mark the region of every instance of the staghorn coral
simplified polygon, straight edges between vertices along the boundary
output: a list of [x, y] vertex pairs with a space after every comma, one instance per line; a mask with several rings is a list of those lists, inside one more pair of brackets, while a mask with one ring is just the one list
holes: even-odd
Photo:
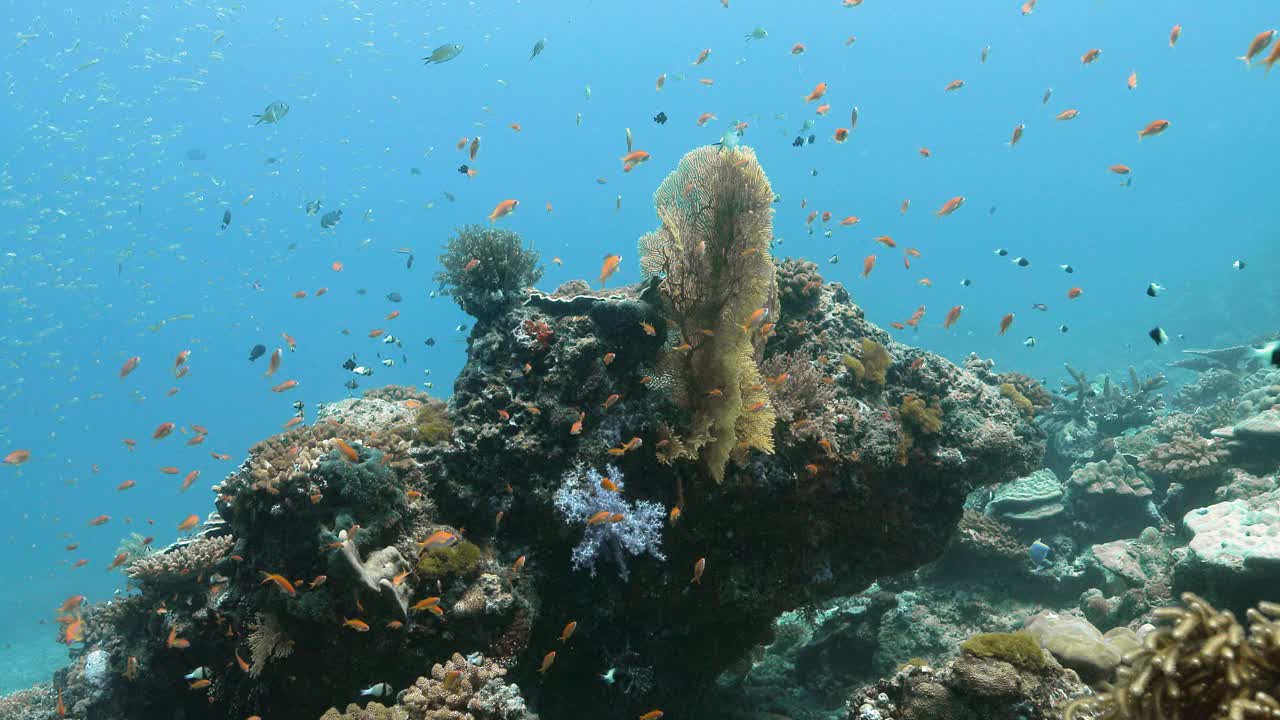
[[216, 566], [231, 550], [235, 543], [235, 538], [229, 534], [221, 537], [199, 538], [190, 542], [176, 544], [164, 550], [134, 560], [125, 571], [131, 581], [148, 588], [183, 582], [193, 582]]
[[1172, 482], [1196, 482], [1220, 477], [1226, 469], [1225, 459], [1229, 452], [1212, 440], [1184, 433], [1176, 436], [1168, 442], [1154, 447], [1140, 460], [1139, 467], [1145, 472]]
[[494, 317], [516, 301], [520, 293], [540, 279], [543, 273], [538, 254], [531, 248], [525, 248], [518, 234], [509, 230], [468, 224], [457, 230], [438, 259], [441, 266], [435, 277], [443, 294], [451, 295], [464, 311], [479, 319]]
[[573, 549], [572, 560], [574, 569], [587, 568], [594, 578], [599, 555], [606, 554], [618, 567], [619, 575], [624, 582], [630, 577], [625, 561], [626, 555], [636, 556], [647, 553], [659, 561], [667, 559], [661, 551], [662, 533], [666, 514], [662, 505], [651, 501], [630, 501], [625, 498], [623, 477], [616, 467], [606, 466], [606, 472], [618, 489], [616, 493], [602, 487], [601, 474], [590, 468], [584, 477], [574, 471], [566, 475], [554, 498], [554, 502], [564, 521], [571, 526], [586, 525], [588, 519], [602, 512], [623, 518], [618, 521], [608, 520], [586, 527], [581, 542]]
[[1192, 592], [1181, 595], [1182, 607], [1164, 607], [1154, 612], [1163, 625], [1145, 636], [1142, 648], [1125, 654], [1114, 685], [1097, 695], [1077, 699], [1066, 708], [1064, 720], [1136, 720], [1150, 718], [1182, 718], [1200, 720], [1261, 720], [1280, 717], [1280, 703], [1276, 698], [1276, 688], [1280, 686], [1280, 603], [1264, 602], [1248, 611], [1249, 630], [1242, 627], [1231, 613], [1217, 610]]
[[248, 672], [251, 677], [258, 678], [270, 661], [284, 658], [293, 654], [294, 644], [285, 634], [276, 616], [270, 613], [259, 613], [256, 617], [256, 621], [250, 625], [248, 643], [250, 651], [250, 667]]
[[928, 405], [919, 398], [909, 394], [903, 400], [899, 408], [899, 415], [904, 424], [908, 424], [922, 434], [931, 434], [939, 432], [943, 426], [943, 410], [938, 404]]
[[727, 463], [738, 444], [771, 454], [774, 413], [766, 398], [757, 364], [766, 340], [757, 328], [776, 308], [778, 292], [773, 261], [769, 253], [772, 236], [772, 191], [753, 151], [745, 147], [726, 151], [708, 145], [688, 152], [655, 193], [655, 208], [663, 226], [638, 241], [643, 275], [659, 278], [664, 314], [679, 330], [678, 343], [697, 344], [689, 351], [668, 350], [668, 362], [683, 368], [677, 373], [688, 387], [687, 401], [693, 411], [693, 428], [709, 416], [711, 439], [699, 452], [704, 466], [717, 483], [723, 480]]

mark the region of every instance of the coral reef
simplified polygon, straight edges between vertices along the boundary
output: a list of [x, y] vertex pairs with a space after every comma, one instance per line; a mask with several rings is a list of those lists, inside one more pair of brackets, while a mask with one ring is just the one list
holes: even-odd
[[1247, 632], [1229, 612], [1219, 611], [1193, 593], [1182, 594], [1182, 607], [1161, 608], [1155, 615], [1164, 625], [1148, 633], [1141, 647], [1125, 656], [1114, 686], [1094, 696], [1077, 699], [1066, 710], [1064, 720], [1095, 718], [1126, 720], [1142, 718], [1202, 718], [1206, 720], [1239, 720], [1243, 718], [1266, 718], [1280, 716], [1280, 704], [1273, 693], [1280, 684], [1280, 604], [1265, 602], [1247, 612], [1249, 627]]
[[1039, 524], [1044, 521], [1064, 514], [1065, 508], [1062, 501], [1066, 491], [1052, 470], [1046, 468], [997, 487], [985, 508], [985, 513], [1009, 522]]
[[520, 299], [524, 290], [538, 281], [543, 273], [537, 253], [530, 248], [525, 248], [519, 235], [511, 230], [473, 225], [467, 225], [457, 230], [438, 259], [441, 267], [435, 276], [442, 293], [453, 297], [463, 311], [477, 318], [492, 317]]
[[1128, 371], [1128, 385], [1112, 383], [1110, 375], [1103, 375], [1100, 384], [1091, 383], [1086, 374], [1066, 365], [1071, 381], [1063, 384], [1060, 394], [1053, 396], [1053, 405], [1036, 418], [1049, 435], [1047, 464], [1059, 472], [1065, 472], [1076, 464], [1093, 458], [1096, 446], [1101, 440], [1119, 435], [1126, 430], [1149, 424], [1164, 407], [1163, 398], [1155, 392], [1165, 386], [1167, 380], [1161, 373], [1142, 380], [1131, 366]]
[[1145, 473], [1169, 482], [1187, 483], [1209, 481], [1222, 476], [1226, 468], [1224, 460], [1228, 453], [1225, 448], [1218, 447], [1214, 440], [1182, 433], [1167, 442], [1151, 449], [1140, 461], [1139, 466]]
[[[611, 559], [624, 583], [629, 578], [626, 557], [646, 554], [659, 561], [667, 560], [661, 550], [662, 534], [666, 513], [662, 505], [651, 501], [630, 501], [624, 497], [625, 485], [622, 473], [614, 466], [607, 466], [607, 479], [591, 468], [583, 476], [576, 472], [568, 474], [555, 494], [554, 503], [566, 524], [574, 527], [585, 524], [583, 538], [573, 550], [572, 565], [575, 570], [587, 569], [592, 577], [596, 576], [598, 559], [602, 556]], [[606, 483], [612, 483], [613, 489], [606, 489]]]
[[1241, 612], [1259, 597], [1280, 586], [1280, 490], [1274, 490], [1246, 500], [1232, 500], [1189, 511], [1182, 521], [1183, 530], [1191, 540], [1174, 567], [1174, 590], [1195, 590], [1214, 603]]
[[778, 287], [782, 312], [791, 317], [804, 317], [819, 307], [824, 279], [820, 273], [816, 263], [801, 259], [786, 258], [778, 267]]
[[1099, 538], [1113, 539], [1135, 533], [1150, 524], [1159, 524], [1160, 518], [1152, 502], [1153, 490], [1149, 479], [1122, 457], [1117, 456], [1109, 460], [1089, 463], [1072, 473], [1067, 483], [1067, 500], [1073, 507], [1077, 521], [1090, 526]]

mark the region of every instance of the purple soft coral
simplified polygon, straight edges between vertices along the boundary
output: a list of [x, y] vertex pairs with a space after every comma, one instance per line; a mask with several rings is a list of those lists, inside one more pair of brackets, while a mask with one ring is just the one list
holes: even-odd
[[574, 569], [579, 570], [585, 567], [595, 577], [597, 558], [605, 552], [618, 566], [620, 578], [625, 582], [630, 576], [624, 559], [628, 555], [638, 556], [646, 552], [657, 560], [666, 560], [660, 549], [665, 512], [659, 503], [648, 501], [629, 502], [621, 495], [624, 488], [623, 476], [616, 467], [606, 466], [608, 477], [617, 488], [617, 493], [602, 487], [602, 476], [594, 469], [587, 470], [585, 477], [572, 473], [565, 477], [554, 498], [554, 505], [569, 525], [585, 525], [590, 517], [602, 511], [623, 516], [623, 520], [615, 523], [608, 522], [586, 527], [582, 540], [573, 550], [572, 561]]

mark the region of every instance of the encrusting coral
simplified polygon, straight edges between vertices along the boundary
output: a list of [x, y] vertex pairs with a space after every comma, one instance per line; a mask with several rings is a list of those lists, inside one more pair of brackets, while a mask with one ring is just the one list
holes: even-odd
[[772, 189], [752, 150], [742, 147], [729, 151], [706, 145], [688, 153], [655, 193], [655, 208], [663, 226], [641, 238], [639, 245], [642, 269], [646, 277], [659, 277], [665, 317], [677, 327], [679, 336], [667, 352], [667, 363], [676, 367], [688, 388], [684, 394], [693, 412], [692, 428], [710, 418], [710, 439], [701, 450], [702, 463], [717, 482], [724, 480], [725, 467], [738, 445], [772, 454], [774, 418], [757, 364], [766, 341], [770, 314], [776, 311], [778, 293], [774, 266], [769, 250], [772, 239]]
[[1191, 592], [1182, 594], [1182, 607], [1166, 607], [1155, 611], [1156, 618], [1165, 624], [1146, 635], [1141, 649], [1130, 652], [1124, 657], [1114, 685], [1097, 695], [1076, 700], [1066, 709], [1065, 720], [1142, 720], [1162, 718], [1193, 720], [1262, 720], [1280, 717], [1277, 689], [1280, 685], [1280, 603], [1264, 602], [1248, 612], [1249, 629], [1242, 627], [1230, 612], [1219, 611]]

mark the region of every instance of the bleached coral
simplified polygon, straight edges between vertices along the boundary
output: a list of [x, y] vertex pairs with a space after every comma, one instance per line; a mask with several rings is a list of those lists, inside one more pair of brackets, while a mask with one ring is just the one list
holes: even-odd
[[637, 556], [646, 553], [658, 560], [667, 559], [661, 551], [662, 531], [666, 512], [661, 504], [650, 501], [628, 501], [623, 494], [624, 486], [623, 476], [616, 467], [606, 466], [608, 477], [618, 488], [617, 493], [602, 487], [602, 476], [594, 469], [589, 469], [583, 477], [574, 472], [566, 475], [554, 498], [555, 506], [568, 525], [587, 525], [587, 520], [601, 511], [613, 516], [622, 515], [618, 522], [606, 521], [585, 527], [583, 538], [572, 552], [573, 569], [587, 568], [594, 578], [598, 557], [604, 553], [618, 566], [619, 576], [625, 581], [630, 577], [625, 561], [626, 555]]

